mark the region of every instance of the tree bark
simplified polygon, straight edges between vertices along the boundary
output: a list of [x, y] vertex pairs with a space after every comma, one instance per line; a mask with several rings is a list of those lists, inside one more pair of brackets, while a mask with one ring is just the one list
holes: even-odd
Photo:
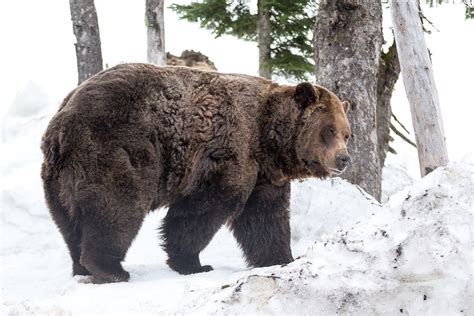
[[349, 151], [352, 157], [352, 164], [343, 176], [348, 180], [360, 186], [380, 201], [381, 189], [381, 169], [379, 160], [376, 122], [377, 88], [380, 54], [383, 40], [382, 29], [382, 9], [380, 0], [321, 0], [317, 14], [314, 38], [316, 75], [317, 82], [333, 91], [341, 98], [350, 101], [352, 110], [348, 113], [354, 137], [349, 141]]
[[398, 44], [397, 49], [399, 55], [402, 75], [408, 100], [410, 104], [412, 118], [419, 159], [421, 175], [424, 176], [436, 168], [447, 164], [448, 158], [440, 106], [431, 63], [423, 32], [418, 1], [413, 0], [392, 1], [391, 10], [392, 20], [395, 33], [395, 38]]
[[93, 0], [70, 0], [70, 5], [71, 17], [73, 24], [73, 29], [76, 40], [75, 47], [76, 51], [78, 75], [78, 85], [103, 69], [103, 62], [102, 58], [100, 37], [97, 14]]
[[165, 37], [164, 28], [164, 0], [146, 0], [146, 12], [145, 14], [147, 30], [147, 58], [148, 62], [158, 65], [166, 65]]
[[267, 1], [265, 0], [258, 0], [258, 19], [257, 23], [258, 35], [259, 61], [259, 75], [264, 78], [271, 79], [271, 75], [272, 73], [270, 65], [269, 67], [269, 62], [271, 58], [271, 38], [270, 34], [271, 30], [270, 17], [270, 11], [266, 5]]
[[377, 125], [377, 133], [379, 157], [380, 166], [383, 167], [386, 156], [389, 149], [389, 143], [391, 139], [390, 132], [391, 120], [392, 112], [390, 103], [394, 87], [398, 79], [400, 72], [400, 66], [397, 53], [395, 40], [386, 53], [382, 53], [379, 63], [379, 73], [377, 87], [377, 107], [376, 111]]

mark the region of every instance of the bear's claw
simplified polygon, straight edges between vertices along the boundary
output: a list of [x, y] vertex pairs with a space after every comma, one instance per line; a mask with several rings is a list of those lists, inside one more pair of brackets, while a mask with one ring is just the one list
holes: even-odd
[[184, 268], [180, 268], [172, 267], [172, 269], [183, 275], [195, 274], [196, 273], [208, 272], [214, 270], [212, 266], [210, 265], [203, 265], [205, 266], [195, 267], [190, 268], [188, 267]]

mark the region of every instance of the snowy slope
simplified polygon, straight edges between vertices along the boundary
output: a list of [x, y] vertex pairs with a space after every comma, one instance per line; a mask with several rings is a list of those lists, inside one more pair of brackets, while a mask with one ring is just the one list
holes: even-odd
[[[292, 186], [292, 246], [296, 261], [287, 266], [256, 269], [247, 269], [237, 245], [227, 230], [223, 228], [202, 255], [202, 262], [214, 265], [214, 272], [181, 277], [165, 265], [166, 256], [160, 248], [156, 229], [167, 210], [162, 210], [148, 216], [140, 233], [129, 252], [124, 265], [131, 274], [130, 283], [99, 285], [88, 284], [85, 277], [70, 277], [71, 265], [64, 242], [50, 218], [43, 199], [39, 174], [41, 158], [39, 140], [51, 113], [31, 105], [28, 98], [19, 98], [14, 111], [5, 116], [4, 125], [8, 129], [0, 148], [2, 154], [1, 239], [1, 257], [2, 310], [6, 315], [43, 314], [150, 314], [178, 312], [219, 313], [294, 313], [329, 314], [345, 312], [359, 314], [372, 313], [459, 314], [473, 312], [467, 296], [472, 295], [471, 245], [472, 195], [472, 162], [454, 163], [433, 173], [391, 197], [383, 207], [359, 188], [337, 178], [325, 181], [308, 180]], [[46, 102], [41, 91], [32, 84], [25, 94]], [[393, 179], [402, 177], [393, 176], [391, 188], [401, 185]]]
[[[466, 164], [451, 164], [446, 168], [438, 170], [404, 191], [392, 197], [387, 205], [374, 211], [367, 220], [360, 221], [352, 225], [345, 225], [334, 234], [314, 237], [314, 243], [301, 258], [285, 267], [254, 269], [230, 284], [216, 289], [210, 295], [208, 289], [202, 291], [201, 297], [191, 303], [186, 311], [204, 311], [208, 313], [218, 313], [224, 311], [232, 313], [246, 312], [279, 314], [298, 313], [326, 315], [344, 313], [361, 315], [372, 314], [405, 314], [426, 315], [441, 314], [446, 315], [463, 314], [472, 315], [474, 311], [472, 304], [472, 263], [471, 246], [472, 192], [471, 173], [465, 171], [470, 167]], [[349, 193], [352, 187], [346, 184], [337, 193]], [[352, 195], [353, 201], [360, 202], [363, 198]]]

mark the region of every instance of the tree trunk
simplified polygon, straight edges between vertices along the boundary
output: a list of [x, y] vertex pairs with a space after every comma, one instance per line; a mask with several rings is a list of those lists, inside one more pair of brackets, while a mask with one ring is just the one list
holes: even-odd
[[102, 58], [100, 37], [97, 14], [93, 0], [70, 0], [70, 8], [74, 34], [76, 38], [76, 42], [75, 47], [76, 51], [78, 75], [78, 85], [103, 69], [103, 62]]
[[147, 58], [148, 62], [158, 65], [166, 65], [165, 37], [164, 28], [164, 0], [146, 0], [146, 12], [145, 14], [147, 30]]
[[377, 107], [376, 111], [377, 125], [377, 133], [379, 157], [380, 166], [383, 167], [386, 156], [389, 149], [389, 143], [391, 138], [390, 133], [390, 127], [392, 112], [390, 103], [394, 87], [398, 79], [400, 72], [400, 66], [397, 53], [395, 39], [386, 54], [382, 52], [379, 64], [379, 73], [377, 87]]
[[381, 193], [381, 169], [379, 161], [376, 122], [377, 90], [377, 80], [382, 42], [382, 9], [380, 0], [321, 0], [316, 20], [314, 43], [315, 47], [316, 82], [334, 91], [340, 98], [350, 101], [352, 110], [348, 113], [354, 137], [349, 141], [349, 151], [352, 157], [352, 164], [344, 175], [349, 181], [359, 185], [379, 201]]
[[414, 0], [404, 0], [402, 1], [393, 1], [391, 7], [391, 13], [403, 79], [408, 100], [409, 100], [419, 159], [421, 175], [424, 176], [436, 168], [447, 164], [448, 158], [439, 101], [428, 50], [425, 41], [422, 26], [418, 1]]
[[266, 0], [258, 0], [258, 19], [257, 23], [258, 35], [259, 61], [259, 75], [264, 78], [271, 79], [271, 75], [272, 73], [270, 65], [269, 67], [269, 62], [271, 58], [271, 38], [270, 34], [271, 30], [270, 17], [270, 11], [268, 8]]

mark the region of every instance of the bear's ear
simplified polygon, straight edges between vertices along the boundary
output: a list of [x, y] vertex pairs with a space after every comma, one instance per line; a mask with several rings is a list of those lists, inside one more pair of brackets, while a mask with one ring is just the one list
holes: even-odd
[[294, 96], [295, 102], [299, 105], [300, 109], [304, 109], [311, 104], [315, 103], [317, 101], [318, 97], [317, 92], [314, 86], [308, 82], [304, 82], [299, 84], [298, 84], [295, 89]]
[[342, 104], [343, 107], [346, 114], [347, 114], [350, 108], [350, 103], [347, 101], [343, 101]]

